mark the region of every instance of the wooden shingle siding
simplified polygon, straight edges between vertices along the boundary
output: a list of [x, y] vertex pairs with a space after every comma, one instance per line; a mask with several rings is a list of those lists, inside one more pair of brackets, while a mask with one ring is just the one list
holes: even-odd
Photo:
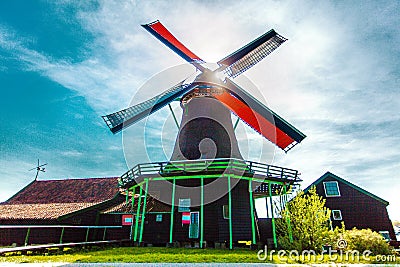
[[[359, 229], [364, 229], [369, 228], [375, 231], [389, 231], [389, 234], [392, 240], [396, 240], [395, 234], [386, 207], [388, 202], [354, 185], [335, 175], [328, 172], [323, 176], [307, 188], [308, 189], [313, 185], [315, 185], [317, 194], [324, 197], [326, 200], [326, 206], [331, 210], [341, 210], [342, 220], [333, 220], [331, 217], [333, 227], [340, 226], [343, 220], [347, 229], [351, 229], [355, 227]], [[337, 180], [340, 192], [340, 196], [334, 197], [326, 197], [323, 184], [323, 182], [336, 181]]]

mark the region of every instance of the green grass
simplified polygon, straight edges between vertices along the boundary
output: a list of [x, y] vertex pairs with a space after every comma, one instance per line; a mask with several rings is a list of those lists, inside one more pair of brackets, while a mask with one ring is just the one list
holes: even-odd
[[[249, 262], [260, 263], [264, 262], [277, 263], [328, 263], [332, 262], [326, 254], [322, 259], [318, 256], [310, 261], [299, 259], [293, 260], [286, 258], [279, 258], [276, 254], [270, 261], [269, 257], [264, 261], [260, 261], [257, 257], [257, 251], [246, 249], [236, 249], [232, 250], [224, 249], [199, 249], [177, 248], [145, 247], [117, 247], [108, 249], [93, 248], [90, 250], [67, 249], [57, 254], [50, 255], [25, 255], [0, 257], [0, 262], [31, 263], [56, 262], [63, 262], [74, 263], [79, 262], [90, 263], [101, 262], [105, 263], [110, 262], [142, 262], [149, 263], [164, 262], [169, 263], [188, 262], [205, 263], [209, 262], [230, 263], [242, 263]], [[372, 257], [369, 262], [362, 259], [359, 261], [342, 261], [338, 260], [334, 263], [400, 263], [400, 257], [397, 256], [397, 262], [376, 262], [376, 258]], [[57, 253], [57, 251], [52, 252]]]
[[71, 263], [76, 262], [145, 262], [149, 263], [154, 262], [167, 262], [171, 263], [182, 262], [260, 262], [257, 258], [256, 251], [252, 251], [248, 249], [237, 249], [233, 250], [221, 249], [198, 249], [176, 248], [144, 247], [117, 247], [119, 248], [93, 249], [88, 251], [78, 250], [65, 251], [57, 255], [31, 255], [9, 256], [1, 257], [0, 262], [36, 263], [41, 262], [67, 262]]

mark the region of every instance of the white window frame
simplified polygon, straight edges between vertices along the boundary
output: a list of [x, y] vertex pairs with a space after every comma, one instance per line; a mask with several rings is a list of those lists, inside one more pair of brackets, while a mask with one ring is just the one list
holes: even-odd
[[[326, 198], [327, 197], [340, 197], [341, 195], [338, 183], [337, 181], [326, 181], [328, 182], [323, 182], [323, 185]], [[338, 191], [338, 195], [327, 195], [326, 186], [324, 186], [328, 183], [336, 183], [336, 186]]]
[[[333, 220], [340, 221], [338, 220], [342, 220], [342, 217], [341, 210], [332, 210], [332, 216]], [[335, 218], [334, 213], [335, 212], [339, 212], [340, 218]]]
[[[379, 231], [379, 234], [381, 234], [383, 238], [387, 241], [390, 241], [390, 235], [389, 231]], [[387, 234], [388, 238], [387, 238], [382, 234]]]
[[[230, 219], [229, 216], [230, 215], [229, 212], [229, 205], [223, 205], [222, 208], [223, 218], [226, 219]], [[228, 216], [224, 216], [227, 214], [228, 214]]]

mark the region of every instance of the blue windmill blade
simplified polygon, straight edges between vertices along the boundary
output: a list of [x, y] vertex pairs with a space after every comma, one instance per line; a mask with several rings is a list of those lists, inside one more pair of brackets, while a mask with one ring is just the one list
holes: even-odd
[[102, 116], [107, 125], [114, 134], [135, 123], [155, 112], [163, 107], [167, 105], [175, 99], [181, 96], [196, 86], [197, 85], [191, 84], [184, 84], [184, 81], [183, 81], [173, 87], [154, 97], [143, 102], [130, 107], [108, 115]]
[[220, 66], [218, 70], [223, 71], [229, 76], [233, 78], [239, 75], [249, 69], [256, 64], [266, 57], [276, 49], [284, 42], [288, 40], [282, 36], [278, 34], [272, 29], [240, 49], [229, 55], [223, 59], [217, 62]]

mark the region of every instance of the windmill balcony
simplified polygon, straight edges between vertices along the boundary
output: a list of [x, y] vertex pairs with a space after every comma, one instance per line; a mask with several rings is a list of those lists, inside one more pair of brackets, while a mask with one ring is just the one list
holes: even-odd
[[144, 179], [157, 180], [189, 179], [204, 178], [214, 179], [230, 175], [234, 178], [249, 180], [258, 184], [257, 189], [253, 192], [256, 194], [268, 193], [268, 182], [273, 181], [273, 191], [278, 191], [281, 184], [287, 184], [296, 185], [301, 181], [297, 170], [257, 162], [233, 158], [219, 158], [215, 159], [206, 159], [179, 161], [173, 161], [146, 163], [139, 164], [134, 167], [122, 175], [119, 180], [119, 186], [122, 190], [141, 183]]

